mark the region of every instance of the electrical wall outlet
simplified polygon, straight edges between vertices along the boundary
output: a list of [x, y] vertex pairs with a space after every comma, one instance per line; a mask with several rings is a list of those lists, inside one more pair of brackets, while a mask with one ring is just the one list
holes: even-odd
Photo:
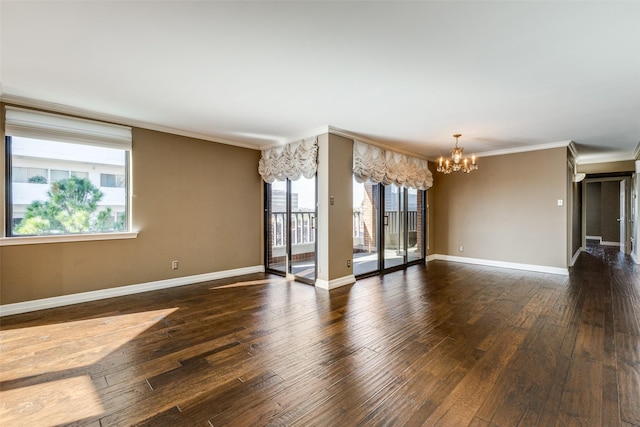
[[172, 268], [172, 270], [177, 270], [179, 268], [179, 264], [178, 260], [173, 260], [171, 264]]
[[347, 261], [347, 267], [349, 267], [350, 269], [351, 265], [351, 261], [349, 258]]
[[461, 245], [459, 247], [459, 252], [463, 252], [464, 251], [464, 247], [465, 246]]

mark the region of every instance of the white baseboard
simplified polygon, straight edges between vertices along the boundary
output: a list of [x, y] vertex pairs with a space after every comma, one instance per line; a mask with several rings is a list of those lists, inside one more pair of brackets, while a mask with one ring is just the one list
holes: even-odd
[[329, 290], [354, 283], [356, 282], [354, 274], [346, 276], [340, 278], [331, 280], [329, 281], [321, 279], [316, 279], [315, 286], [322, 289]]
[[567, 268], [527, 264], [499, 261], [464, 257], [436, 254], [435, 254], [433, 259], [472, 264], [488, 266], [507, 268], [530, 271], [556, 274], [563, 275], [569, 275]]
[[620, 242], [604, 241], [600, 241], [600, 245], [607, 246], [620, 246]]
[[582, 251], [585, 250], [581, 247], [580, 247], [573, 256], [571, 261], [570, 266], [573, 266], [577, 260], [577, 259]]
[[585, 239], [590, 240], [598, 240], [600, 242], [602, 241], [602, 237], [600, 236], [585, 236]]
[[74, 304], [139, 293], [193, 284], [208, 281], [261, 272], [265, 271], [264, 265], [253, 266], [196, 275], [175, 278], [99, 290], [41, 299], [11, 304], [0, 305], [0, 317]]
[[429, 262], [437, 259], [436, 257], [437, 255], [435, 254], [431, 254], [433, 255], [428, 255], [425, 260], [426, 264], [427, 263]]

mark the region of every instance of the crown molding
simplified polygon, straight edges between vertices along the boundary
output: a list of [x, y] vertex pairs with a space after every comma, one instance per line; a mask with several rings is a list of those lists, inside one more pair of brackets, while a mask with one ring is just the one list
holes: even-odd
[[254, 145], [212, 135], [208, 135], [156, 124], [115, 115], [106, 114], [56, 103], [31, 99], [22, 97], [4, 94], [0, 94], [0, 102], [17, 106], [45, 110], [50, 112], [75, 116], [116, 124], [156, 131], [191, 138], [256, 150], [261, 149]]
[[620, 153], [611, 153], [609, 154], [581, 155], [579, 164], [581, 165], [601, 163], [619, 162], [628, 161], [634, 161], [634, 157], [630, 154]]
[[365, 137], [359, 135], [330, 125], [326, 125], [293, 135], [295, 136], [284, 138], [276, 143], [270, 144], [266, 144], [260, 147], [261, 150], [269, 149], [275, 147], [317, 136], [324, 134], [331, 134], [366, 143], [380, 148], [415, 157], [422, 159], [434, 161], [432, 159], [420, 154], [400, 149], [396, 147]]
[[433, 159], [421, 154], [400, 149], [394, 146], [356, 134], [350, 132], [333, 126], [329, 126], [329, 133], [351, 139], [366, 143], [380, 148], [415, 157], [426, 160], [434, 161]]
[[572, 141], [559, 141], [561, 142], [548, 143], [536, 145], [525, 146], [521, 147], [498, 150], [477, 153], [475, 158], [512, 154], [534, 151], [550, 149], [557, 148], [568, 147]]
[[573, 156], [574, 162], [576, 165], [579, 164], [580, 160], [580, 156], [575, 145], [575, 142], [573, 141], [569, 141], [568, 148]]
[[[359, 141], [385, 149], [427, 160], [437, 163], [437, 157], [432, 157], [400, 149], [390, 144], [376, 140], [329, 125], [324, 125], [287, 137], [280, 138], [274, 143], [259, 145], [247, 143], [221, 136], [199, 133], [115, 115], [108, 114], [52, 102], [5, 94], [0, 83], [0, 101], [10, 105], [44, 110], [55, 113], [64, 114], [111, 123], [146, 129], [186, 137], [254, 150], [262, 150], [316, 136], [328, 133]], [[590, 155], [579, 155], [573, 140], [557, 142], [476, 153], [477, 158], [503, 155], [565, 147], [569, 148], [577, 164], [587, 164], [634, 160], [640, 159], [640, 140], [632, 155], [616, 153], [588, 156]]]

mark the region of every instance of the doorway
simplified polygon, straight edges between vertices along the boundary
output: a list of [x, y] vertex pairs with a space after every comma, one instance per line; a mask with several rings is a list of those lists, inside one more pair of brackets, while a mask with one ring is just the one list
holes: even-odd
[[631, 182], [631, 174], [617, 174], [616, 176], [588, 177], [583, 182], [583, 233], [582, 246], [586, 249], [587, 241], [604, 246], [614, 246], [619, 247], [620, 251], [629, 255], [631, 251], [630, 194]]
[[358, 278], [404, 268], [410, 265], [424, 262], [426, 252], [424, 247], [426, 224], [425, 200], [426, 191], [411, 189], [392, 184], [386, 185], [369, 182], [360, 183], [353, 179], [353, 207], [354, 211], [353, 228], [353, 261], [354, 275]]
[[265, 264], [267, 271], [283, 275], [308, 284], [314, 284], [316, 277], [317, 232], [316, 228], [317, 204], [317, 191], [316, 176], [308, 179], [303, 177], [296, 180], [275, 181], [271, 184], [265, 184], [265, 258]]

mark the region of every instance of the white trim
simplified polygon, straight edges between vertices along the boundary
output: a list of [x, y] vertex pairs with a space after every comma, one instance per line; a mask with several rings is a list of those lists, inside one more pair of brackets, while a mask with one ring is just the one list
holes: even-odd
[[585, 239], [590, 240], [597, 240], [599, 242], [603, 241], [601, 236], [587, 236], [589, 235], [585, 236]]
[[582, 249], [584, 248], [580, 247], [573, 256], [571, 261], [570, 266], [573, 266], [577, 260], [577, 259], [582, 251], [584, 250]]
[[401, 149], [391, 144], [386, 144], [382, 142], [371, 139], [367, 137], [338, 128], [332, 126], [328, 126], [328, 133], [335, 135], [344, 137], [348, 139], [357, 140], [386, 150], [390, 150], [398, 153], [407, 155], [419, 158], [425, 160], [436, 161], [421, 154]]
[[614, 153], [594, 154], [582, 154], [580, 157], [580, 165], [594, 164], [599, 163], [614, 162], [631, 161], [635, 160], [633, 156], [635, 155], [630, 152], [612, 152]]
[[275, 146], [280, 145], [284, 145], [301, 140], [306, 139], [313, 138], [330, 132], [330, 126], [325, 125], [303, 132], [296, 134], [293, 136], [285, 138], [282, 138], [280, 142], [274, 145], [266, 146], [262, 148], [263, 150]]
[[436, 254], [430, 254], [432, 255], [428, 255], [425, 260], [426, 263], [436, 260], [437, 258]]
[[548, 143], [536, 145], [532, 145], [513, 148], [504, 149], [485, 152], [480, 152], [476, 154], [476, 158], [494, 156], [512, 154], [534, 151], [551, 149], [555, 148], [568, 147], [573, 141], [559, 141], [561, 142]]
[[640, 260], [633, 251], [632, 253], [631, 251], [631, 257], [636, 264], [640, 264]]
[[576, 165], [580, 163], [580, 157], [577, 151], [577, 149], [574, 141], [570, 141], [568, 145], [568, 148], [571, 153], [573, 157], [573, 159]]
[[124, 286], [42, 299], [16, 303], [0, 305], [0, 317], [5, 316], [58, 307], [74, 304], [140, 293], [187, 285], [248, 274], [265, 272], [264, 265], [253, 266], [196, 275], [161, 280], [139, 284]]
[[600, 245], [605, 246], [621, 246], [620, 242], [606, 241], [600, 241]]
[[321, 279], [316, 279], [315, 286], [322, 289], [329, 290], [337, 288], [343, 286], [355, 283], [356, 281], [354, 274], [346, 276], [340, 278], [331, 280], [329, 281]]
[[292, 137], [285, 138], [275, 143], [270, 143], [262, 145], [259, 149], [263, 150], [283, 145], [303, 139], [314, 137], [325, 134], [330, 134], [347, 138], [348, 139], [357, 140], [384, 149], [393, 151], [426, 160], [433, 160], [421, 154], [404, 150], [390, 144], [385, 144], [379, 141], [329, 125], [325, 125], [299, 133]]
[[568, 275], [568, 268], [528, 264], [499, 261], [464, 257], [436, 254], [435, 259], [440, 260], [465, 263], [488, 266], [507, 268], [530, 271], [564, 275]]
[[640, 140], [637, 144], [633, 153], [633, 158], [634, 160], [638, 160], [640, 157]]
[[84, 109], [76, 108], [60, 104], [41, 101], [20, 97], [10, 95], [0, 94], [0, 101], [13, 105], [26, 107], [43, 109], [52, 112], [80, 116], [89, 119], [99, 120], [133, 127], [162, 132], [185, 137], [208, 141], [255, 150], [261, 150], [254, 144], [245, 143], [220, 137], [213, 135], [209, 135], [156, 124], [134, 119], [114, 115], [106, 114]]
[[76, 234], [41, 236], [9, 237], [4, 237], [0, 238], [0, 246], [26, 245], [31, 244], [43, 244], [69, 242], [87, 241], [110, 240], [133, 239], [138, 237], [139, 232], [115, 232], [113, 233], [98, 233]]

